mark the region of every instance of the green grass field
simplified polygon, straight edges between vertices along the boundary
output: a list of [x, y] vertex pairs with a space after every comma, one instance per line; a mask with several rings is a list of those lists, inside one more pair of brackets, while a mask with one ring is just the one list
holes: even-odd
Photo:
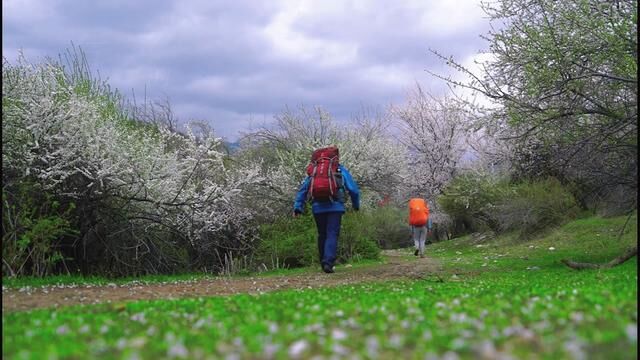
[[[3, 359], [163, 358], [215, 359], [222, 358], [330, 358], [390, 359], [461, 358], [497, 358], [500, 353], [517, 358], [548, 359], [635, 359], [637, 355], [637, 258], [611, 269], [575, 271], [562, 265], [560, 259], [606, 262], [630, 245], [637, 243], [636, 218], [632, 219], [620, 241], [616, 240], [625, 217], [609, 219], [590, 218], [574, 221], [538, 239], [522, 242], [509, 235], [479, 243], [469, 236], [428, 246], [427, 254], [443, 261], [444, 269], [436, 275], [426, 274], [423, 279], [306, 290], [281, 291], [263, 294], [175, 300], [142, 301], [123, 304], [68, 307], [57, 310], [39, 310], [3, 314]], [[407, 257], [414, 259], [407, 248]]]

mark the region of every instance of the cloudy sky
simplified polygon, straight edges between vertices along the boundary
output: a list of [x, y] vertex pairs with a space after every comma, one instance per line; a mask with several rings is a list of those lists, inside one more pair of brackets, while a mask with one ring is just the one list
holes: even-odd
[[146, 92], [148, 98], [169, 100], [177, 117], [183, 122], [193, 119], [210, 121], [217, 134], [233, 141], [240, 133], [270, 120], [287, 106], [321, 106], [339, 121], [346, 121], [364, 106], [383, 109], [390, 104], [400, 104], [411, 87], [418, 83], [426, 90], [436, 94], [444, 89], [442, 82], [430, 76], [425, 69], [444, 74], [451, 72], [427, 50], [433, 49], [468, 64], [488, 45], [479, 36], [488, 32], [489, 23], [476, 0], [326, 1], [197, 0], [187, 1], [157, 0], [2, 0], [2, 38], [3, 56], [12, 63], [21, 49], [29, 61], [34, 62], [47, 56], [56, 57], [74, 44], [84, 51], [92, 69], [126, 96], [140, 98]]

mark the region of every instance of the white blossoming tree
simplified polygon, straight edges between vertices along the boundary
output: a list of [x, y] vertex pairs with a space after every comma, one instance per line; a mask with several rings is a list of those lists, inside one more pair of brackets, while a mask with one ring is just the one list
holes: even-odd
[[334, 144], [340, 148], [340, 162], [348, 169], [363, 192], [362, 201], [364, 206], [372, 205], [384, 195], [392, 193], [402, 180], [406, 170], [404, 150], [389, 137], [387, 131], [388, 123], [382, 118], [373, 117], [368, 114], [361, 116], [351, 123], [340, 124], [333, 120], [329, 114], [321, 108], [309, 109], [302, 107], [296, 110], [286, 109], [275, 117], [275, 122], [269, 126], [265, 126], [245, 136], [246, 149], [243, 157], [252, 161], [261, 161], [263, 174], [272, 178], [268, 188], [263, 188], [259, 198], [270, 203], [270, 207], [281, 213], [290, 212], [294, 196], [301, 182], [306, 176], [305, 170], [314, 149]]
[[406, 147], [409, 159], [408, 175], [406, 183], [408, 193], [412, 196], [421, 196], [428, 200], [432, 209], [434, 221], [445, 222], [447, 217], [437, 209], [436, 199], [446, 184], [459, 172], [465, 153], [470, 155], [467, 143], [469, 136], [469, 123], [462, 108], [451, 98], [437, 98], [426, 93], [417, 85], [408, 95], [404, 105], [392, 107], [392, 113], [397, 122], [400, 133], [400, 140]]

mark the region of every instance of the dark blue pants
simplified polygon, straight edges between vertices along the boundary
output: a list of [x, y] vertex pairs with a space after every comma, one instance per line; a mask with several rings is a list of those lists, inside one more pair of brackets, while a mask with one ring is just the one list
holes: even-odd
[[328, 212], [326, 213], [314, 214], [315, 221], [317, 226], [318, 234], [318, 245], [320, 261], [322, 265], [326, 265], [333, 266], [336, 259], [337, 247], [341, 224], [342, 212]]

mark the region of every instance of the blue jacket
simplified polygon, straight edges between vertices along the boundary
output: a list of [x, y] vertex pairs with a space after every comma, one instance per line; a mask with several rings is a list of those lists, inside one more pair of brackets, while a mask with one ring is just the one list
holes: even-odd
[[[359, 210], [360, 204], [360, 195], [358, 187], [351, 175], [346, 168], [339, 164], [339, 171], [343, 174], [344, 185], [351, 199], [354, 210]], [[343, 201], [330, 201], [322, 202], [313, 200], [312, 203], [312, 210], [313, 214], [317, 214], [331, 212], [345, 212], [345, 206]], [[301, 185], [296, 195], [294, 206], [294, 212], [303, 212], [307, 198], [311, 179], [311, 177], [307, 177]]]

